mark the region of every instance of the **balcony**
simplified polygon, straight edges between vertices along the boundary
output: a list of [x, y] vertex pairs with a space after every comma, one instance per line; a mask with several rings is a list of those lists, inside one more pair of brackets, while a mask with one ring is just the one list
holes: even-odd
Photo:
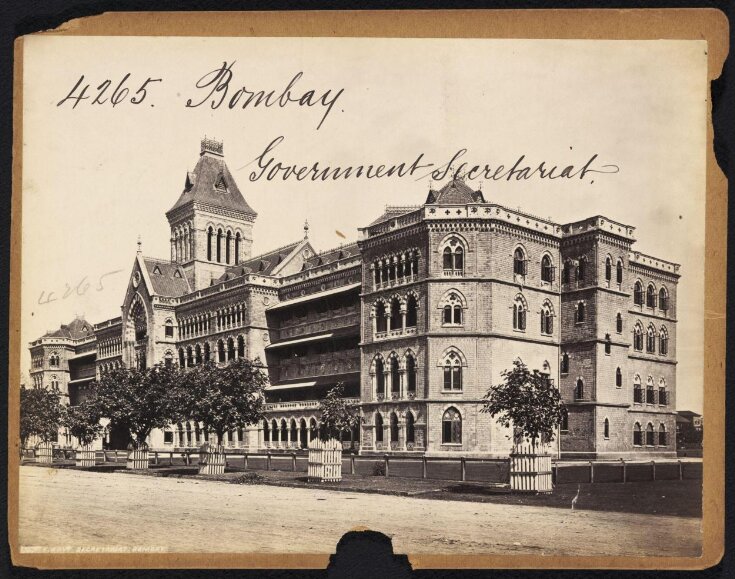
[[279, 331], [279, 340], [284, 340], [296, 338], [305, 335], [338, 329], [353, 326], [359, 326], [360, 322], [360, 316], [357, 305], [347, 309], [344, 315], [335, 315], [334, 311], [324, 313], [317, 316], [310, 316], [296, 320], [287, 325], [282, 325]]
[[375, 340], [382, 340], [382, 339], [416, 335], [417, 331], [416, 326], [411, 326], [409, 327], [378, 331], [375, 332], [374, 337]]
[[358, 371], [360, 366], [360, 352], [356, 348], [339, 352], [310, 355], [281, 361], [275, 365], [271, 366], [271, 370], [277, 370], [280, 381], [297, 378], [347, 373]]
[[394, 279], [389, 279], [387, 280], [374, 282], [374, 289], [376, 290], [387, 289], [414, 282], [418, 280], [418, 274], [407, 275], [398, 277]]
[[[265, 406], [265, 412], [289, 411], [310, 410], [319, 408], [320, 400], [307, 400], [305, 401], [296, 401], [272, 403], [267, 403]], [[344, 400], [346, 404], [351, 405], [359, 404], [360, 400], [359, 398], [345, 398]]]
[[462, 277], [464, 276], [464, 272], [463, 270], [451, 269], [444, 269], [443, 272], [443, 276], [446, 277]]

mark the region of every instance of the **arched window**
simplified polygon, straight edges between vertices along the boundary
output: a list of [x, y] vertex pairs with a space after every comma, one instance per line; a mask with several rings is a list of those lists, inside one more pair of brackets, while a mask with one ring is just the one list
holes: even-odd
[[633, 442], [634, 446], [642, 446], [643, 443], [641, 427], [640, 423], [636, 422], [634, 426], [633, 435]]
[[575, 312], [575, 323], [579, 324], [584, 322], [586, 317], [585, 306], [584, 302], [578, 302]]
[[642, 285], [640, 281], [636, 281], [634, 285], [634, 304], [639, 305], [643, 305], [643, 292]]
[[230, 337], [227, 341], [227, 359], [232, 361], [235, 357], [235, 346], [234, 341], [232, 337]]
[[565, 408], [563, 408], [561, 413], [560, 430], [560, 431], [564, 432], [568, 432], [569, 428], [568, 414], [568, 410]]
[[610, 435], [609, 424], [609, 419], [605, 417], [603, 427], [603, 435], [605, 439], [609, 439]]
[[195, 363], [199, 366], [202, 362], [202, 351], [201, 347], [198, 343], [195, 347]]
[[165, 321], [165, 337], [168, 338], [172, 338], [174, 337], [174, 333], [173, 322], [170, 318]]
[[655, 328], [650, 324], [647, 330], [646, 351], [648, 353], [655, 353], [656, 337], [656, 333]]
[[633, 342], [634, 350], [639, 351], [643, 351], [643, 331], [642, 327], [640, 323], [636, 323], [634, 327], [633, 338]]
[[417, 308], [418, 306], [416, 296], [410, 293], [407, 299], [406, 314], [406, 327], [416, 327], [417, 323]]
[[653, 424], [649, 422], [646, 428], [646, 445], [649, 446], [654, 446], [655, 443], [654, 430]]
[[552, 310], [550, 302], [546, 302], [542, 307], [540, 315], [541, 333], [547, 335], [553, 335], [553, 317]]
[[414, 429], [415, 420], [413, 415], [410, 411], [406, 413], [406, 443], [411, 444], [415, 443], [415, 427]]
[[411, 394], [415, 395], [416, 390], [417, 378], [416, 364], [415, 357], [411, 354], [406, 354], [406, 369], [407, 391], [411, 396]]
[[622, 260], [619, 259], [617, 262], [616, 271], [616, 280], [618, 284], [622, 284], [623, 282], [623, 264]]
[[659, 427], [658, 445], [661, 446], [666, 446], [667, 444], [667, 434], [665, 425], [662, 422]]
[[184, 368], [185, 366], [185, 355], [184, 350], [183, 348], [179, 348], [179, 364], [180, 368]]
[[620, 367], [619, 366], [616, 370], [615, 377], [615, 384], [617, 388], [621, 388], [622, 386], [622, 372]]
[[581, 256], [578, 262], [577, 271], [577, 280], [582, 282], [585, 281], [586, 276], [587, 272], [587, 260], [586, 256]]
[[623, 320], [622, 316], [620, 312], [618, 312], [616, 316], [616, 332], [620, 335], [623, 331]]
[[385, 392], [385, 375], [384, 364], [382, 358], [375, 358], [375, 370], [376, 392], [377, 396], [383, 396]]
[[187, 358], [187, 366], [193, 366], [194, 362], [192, 346], [188, 346], [186, 350]]
[[443, 365], [444, 381], [443, 379], [444, 390], [451, 391], [457, 391], [462, 390], [462, 359], [454, 350], [447, 353], [444, 359]]
[[569, 370], [569, 356], [566, 352], [562, 354], [562, 355], [560, 367], [560, 373], [563, 374], [568, 374]]
[[518, 296], [515, 300], [513, 307], [513, 328], [516, 330], [525, 331], [526, 327], [526, 316], [527, 306], [525, 301], [522, 296]]
[[634, 403], [642, 403], [643, 399], [642, 386], [640, 376], [636, 375], [634, 378], [634, 385], [633, 389], [634, 393]]
[[312, 417], [309, 422], [310, 428], [310, 440], [313, 440], [318, 437], [319, 431], [319, 427], [317, 422], [315, 418]]
[[57, 375], [52, 375], [51, 377], [51, 381], [50, 385], [52, 390], [59, 390], [59, 383]]
[[662, 326], [660, 331], [659, 340], [659, 353], [664, 356], [668, 356], [668, 343], [669, 339], [668, 332], [666, 327]]
[[375, 306], [376, 330], [377, 333], [387, 332], [387, 324], [386, 309], [384, 301], [378, 301]]
[[610, 355], [611, 353], [611, 339], [609, 334], [606, 334], [605, 337], [604, 350], [606, 355]]
[[216, 262], [221, 263], [222, 259], [222, 249], [223, 233], [221, 229], [218, 229], [217, 236], [216, 258]]
[[398, 297], [393, 297], [390, 304], [391, 309], [390, 316], [390, 330], [397, 330], [402, 328], [401, 303]]
[[208, 342], [205, 342], [203, 350], [204, 352], [203, 358], [204, 356], [204, 361], [206, 362], [210, 361], [210, 347]]
[[612, 278], [612, 261], [609, 255], [606, 259], [605, 266], [605, 277], [606, 281], [610, 282]]
[[52, 367], [58, 367], [60, 358], [59, 358], [58, 354], [54, 353], [52, 353], [49, 358], [49, 365]]
[[460, 413], [454, 408], [450, 407], [444, 412], [442, 420], [442, 444], [461, 444], [462, 440], [462, 421]]
[[383, 419], [380, 413], [376, 411], [375, 418], [375, 438], [376, 442], [383, 442]]
[[443, 325], [463, 325], [463, 309], [465, 305], [464, 297], [455, 291], [449, 291], [444, 297], [441, 303], [443, 304], [443, 315], [442, 319]]
[[245, 356], [245, 346], [244, 339], [242, 335], [240, 335], [237, 339], [237, 350], [238, 354], [237, 354], [239, 358], [244, 358]]
[[575, 392], [575, 399], [580, 400], [584, 399], [584, 384], [583, 379], [579, 378], [576, 383]]
[[285, 419], [281, 419], [280, 428], [280, 440], [282, 443], [288, 441], [288, 427], [287, 423]]
[[237, 232], [235, 236], [234, 257], [234, 264], [237, 265], [239, 264], [240, 254], [241, 240], [241, 236], [239, 232]]
[[442, 252], [442, 260], [443, 272], [445, 276], [459, 276], [463, 275], [464, 269], [464, 262], [465, 246], [463, 240], [456, 235], [452, 235], [439, 246]]
[[390, 443], [398, 443], [398, 418], [395, 412], [391, 412], [390, 417]]
[[554, 268], [551, 259], [548, 255], [543, 255], [541, 262], [541, 278], [543, 282], [552, 283], [554, 280]]
[[391, 386], [391, 394], [396, 398], [400, 392], [400, 371], [398, 358], [394, 353], [389, 359], [390, 368]]
[[513, 257], [513, 271], [515, 275], [521, 275], [525, 276], [527, 273], [527, 265], [525, 253], [521, 247], [515, 249]]
[[662, 377], [659, 382], [658, 393], [658, 405], [668, 405], [668, 397], [666, 389], [666, 383]]
[[646, 404], [655, 404], [655, 394], [653, 378], [650, 375], [647, 380], [646, 391]]
[[217, 343], [218, 353], [218, 362], [223, 363], [221, 362], [225, 362], [225, 347], [224, 342], [221, 338]]
[[649, 284], [647, 288], [646, 295], [646, 305], [651, 308], [655, 308], [657, 303], [656, 296], [656, 292], [653, 284]]
[[562, 272], [562, 283], [567, 284], [571, 282], [571, 278], [572, 264], [570, 260], [566, 260], [563, 265]]
[[232, 235], [231, 231], [227, 231], [226, 236], [225, 256], [225, 260], [227, 264], [230, 264], [231, 258], [231, 247]]
[[659, 291], [659, 307], [663, 312], [667, 312], [669, 308], [669, 302], [668, 295], [667, 291], [665, 287], [661, 287]]

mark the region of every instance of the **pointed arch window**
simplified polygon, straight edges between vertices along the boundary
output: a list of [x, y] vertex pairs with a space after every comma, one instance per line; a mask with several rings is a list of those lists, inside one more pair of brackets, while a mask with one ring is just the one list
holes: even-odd
[[417, 312], [418, 306], [416, 296], [410, 293], [407, 299], [406, 314], [406, 327], [416, 327], [417, 323]]
[[566, 260], [563, 265], [562, 272], [562, 283], [567, 284], [571, 282], [571, 278], [572, 264], [570, 260]]
[[226, 361], [225, 354], [225, 346], [224, 342], [221, 338], [217, 343], [218, 357], [218, 362], [222, 363]]
[[463, 297], [456, 292], [453, 291], [446, 295], [442, 302], [443, 306], [443, 314], [442, 321], [443, 325], [454, 325], [461, 326], [463, 323], [463, 312], [464, 302]]
[[222, 263], [222, 249], [223, 233], [221, 229], [218, 229], [217, 233], [216, 248], [216, 259], [217, 263]]
[[667, 437], [667, 433], [665, 425], [662, 422], [659, 427], [658, 438], [658, 445], [661, 446], [665, 446], [668, 444]]
[[174, 337], [174, 333], [173, 322], [171, 319], [167, 319], [165, 323], [165, 337], [168, 338], [172, 338]]
[[649, 422], [646, 428], [646, 445], [649, 446], [654, 446], [655, 444], [654, 428], [652, 423]]
[[659, 307], [663, 312], [667, 312], [669, 308], [669, 300], [667, 291], [665, 287], [661, 287], [659, 291]]
[[443, 381], [443, 386], [445, 391], [462, 391], [462, 358], [454, 351], [450, 351], [445, 357], [443, 363], [443, 372], [444, 376]]
[[647, 380], [646, 391], [646, 404], [655, 404], [655, 392], [653, 378], [649, 376]]
[[399, 437], [398, 418], [396, 412], [391, 412], [390, 417], [390, 443], [397, 443]]
[[525, 331], [526, 327], [526, 315], [527, 309], [525, 301], [521, 296], [518, 296], [515, 301], [513, 305], [513, 329], [521, 331]]
[[230, 264], [231, 260], [231, 247], [232, 235], [231, 231], [227, 231], [226, 236], [226, 241], [225, 239], [226, 244], [225, 249], [225, 260], [227, 264]]
[[179, 348], [179, 364], [180, 368], [184, 368], [185, 366], [185, 355], [184, 350], [183, 348]]
[[605, 266], [605, 278], [607, 282], [610, 282], [612, 278], [612, 261], [609, 255], [606, 259]]
[[656, 347], [656, 333], [654, 327], [650, 324], [647, 331], [646, 348], [646, 353], [655, 353]]
[[195, 348], [195, 364], [199, 366], [202, 362], [202, 351], [201, 347], [198, 343]]
[[578, 262], [577, 271], [577, 281], [584, 282], [586, 278], [587, 272], [587, 260], [586, 256], [581, 256]]
[[383, 360], [380, 358], [375, 358], [375, 373], [376, 389], [376, 393], [379, 397], [384, 396], [385, 392], [385, 372]]
[[619, 285], [623, 283], [623, 264], [622, 260], [619, 259], [617, 262], [616, 269], [616, 281]]
[[402, 328], [402, 323], [401, 302], [398, 297], [394, 297], [391, 301], [390, 306], [391, 309], [390, 314], [390, 330], [398, 330]]
[[605, 439], [609, 439], [610, 435], [610, 428], [609, 419], [605, 417], [603, 427], [603, 435]]
[[636, 281], [634, 285], [634, 304], [643, 306], [643, 290], [642, 285], [640, 281]]
[[245, 344], [244, 339], [242, 335], [240, 335], [237, 339], [237, 355], [240, 359], [245, 357]]
[[553, 283], [555, 276], [555, 271], [551, 259], [548, 255], [543, 255], [541, 263], [541, 277], [542, 281], [549, 283]]
[[205, 342], [203, 349], [203, 357], [205, 362], [211, 361], [210, 360], [210, 346], [208, 342]]
[[541, 329], [541, 333], [545, 335], [553, 335], [553, 316], [550, 303], [545, 303], [542, 307], [540, 315]]
[[634, 350], [639, 351], [643, 351], [643, 331], [642, 327], [640, 323], [636, 323], [634, 327], [633, 336], [633, 342]]
[[442, 419], [442, 444], [462, 444], [462, 419], [458, 409], [451, 407], [444, 412]]
[[229, 361], [234, 359], [235, 357], [235, 351], [236, 353], [234, 340], [231, 336], [227, 341], [227, 360]]
[[633, 435], [633, 442], [634, 446], [642, 446], [643, 442], [642, 437], [642, 432], [640, 423], [636, 422], [634, 426]]
[[585, 322], [586, 317], [586, 313], [585, 306], [584, 302], [578, 302], [575, 312], [575, 323], [579, 324]]
[[406, 441], [407, 445], [415, 443], [415, 426], [414, 428], [415, 420], [413, 415], [410, 411], [406, 413]]
[[384, 438], [383, 427], [383, 420], [382, 415], [378, 412], [376, 412], [375, 417], [375, 438], [376, 442], [382, 443]]
[[639, 404], [643, 402], [643, 394], [641, 380], [639, 376], [635, 376], [633, 389], [634, 395], [634, 402]]
[[376, 303], [375, 308], [376, 332], [379, 333], [387, 332], [387, 324], [388, 322], [386, 314], [386, 308], [385, 303], [381, 300]]
[[616, 333], [621, 334], [623, 331], [623, 320], [622, 315], [619, 311], [616, 316]]
[[604, 351], [606, 355], [610, 355], [611, 353], [611, 338], [609, 334], [606, 334], [605, 337], [604, 347]]
[[561, 413], [560, 430], [560, 431], [564, 432], [568, 432], [569, 428], [569, 422], [568, 417], [569, 419], [568, 410], [565, 408], [563, 408]]
[[569, 355], [565, 352], [562, 356], [561, 360], [560, 369], [560, 373], [563, 374], [568, 374], [569, 372]]
[[394, 354], [389, 360], [390, 369], [391, 387], [391, 393], [392, 397], [397, 398], [400, 393], [400, 368], [398, 358]]
[[241, 235], [238, 231], [235, 235], [234, 248], [234, 265], [238, 265], [240, 261], [241, 241]]
[[406, 354], [406, 368], [407, 390], [409, 396], [415, 395], [416, 391], [417, 379], [417, 375], [416, 362], [415, 357], [411, 354]]
[[668, 332], [666, 327], [662, 326], [660, 331], [659, 342], [659, 353], [663, 356], [668, 356], [668, 345], [669, 339]]
[[615, 384], [617, 388], [621, 388], [622, 386], [622, 372], [620, 367], [619, 366], [616, 370], [615, 377]]
[[582, 378], [579, 378], [576, 383], [575, 392], [575, 399], [578, 400], [583, 400], [585, 395], [584, 384]]
[[663, 378], [659, 381], [658, 394], [658, 404], [664, 406], [668, 404], [668, 394], [666, 388], [666, 384]]
[[445, 275], [462, 275], [464, 270], [464, 249], [461, 243], [456, 238], [452, 238], [447, 246], [443, 248], [442, 257], [443, 269]]
[[524, 276], [527, 274], [527, 264], [526, 257], [525, 253], [521, 247], [515, 249], [513, 257], [513, 271], [515, 275], [519, 275]]
[[647, 307], [651, 308], [655, 308], [657, 304], [657, 295], [653, 284], [649, 284], [647, 288], [646, 295], [646, 303]]

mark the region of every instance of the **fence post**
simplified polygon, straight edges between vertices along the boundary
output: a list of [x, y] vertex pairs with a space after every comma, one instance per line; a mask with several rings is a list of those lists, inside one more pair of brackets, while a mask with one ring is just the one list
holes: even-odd
[[266, 470], [270, 471], [271, 469], [271, 457], [270, 450], [267, 450], [266, 455]]
[[460, 457], [461, 463], [461, 481], [464, 482], [466, 481], [466, 462], [465, 457]]
[[683, 468], [682, 461], [680, 460], [678, 460], [678, 468], [679, 480], [683, 480]]
[[387, 454], [385, 454], [384, 457], [384, 463], [385, 477], [387, 478], [389, 475], [389, 458]]
[[292, 457], [292, 472], [295, 472], [296, 470], [296, 453], [294, 452], [291, 453]]
[[427, 478], [427, 459], [425, 453], [422, 457], [422, 478], [425, 479]]
[[627, 482], [626, 464], [624, 460], [624, 459], [621, 458], [621, 460], [623, 468], [623, 478], [622, 482], [625, 483]]
[[189, 466], [191, 463], [191, 455], [190, 451], [185, 451], [185, 461], [187, 466]]
[[157, 451], [154, 451], [154, 465], [158, 465], [159, 464], [158, 453]]
[[173, 466], [173, 456], [174, 454], [172, 450], [170, 453], [170, 455], [169, 466]]
[[355, 456], [353, 453], [351, 456], [351, 474], [354, 475], [356, 474], [355, 465]]
[[248, 468], [248, 454], [246, 451], [244, 454], [244, 469], [247, 470]]
[[589, 461], [590, 465], [590, 483], [594, 483], [594, 465], [593, 461]]
[[652, 481], [655, 481], [656, 479], [656, 472], [655, 461], [653, 460], [651, 461], [652, 469]]

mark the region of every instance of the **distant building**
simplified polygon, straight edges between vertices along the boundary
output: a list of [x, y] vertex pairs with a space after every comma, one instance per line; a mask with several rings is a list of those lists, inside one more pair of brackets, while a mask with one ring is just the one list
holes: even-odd
[[[364, 422], [352, 436], [363, 454], [378, 453], [491, 456], [508, 455], [509, 434], [480, 409], [487, 390], [518, 357], [559, 386], [568, 410], [558, 438], [563, 457], [674, 456], [675, 448], [676, 341], [678, 265], [634, 251], [634, 228], [597, 216], [564, 225], [488, 201], [459, 177], [430, 192], [423, 206], [388, 206], [383, 214], [361, 230], [359, 241], [318, 253], [309, 242], [307, 225], [302, 238], [262, 255], [251, 256], [255, 211], [249, 206], [224, 162], [222, 143], [204, 139], [195, 169], [186, 174], [183, 191], [167, 215], [172, 236], [169, 259], [135, 256], [121, 316], [92, 326], [81, 318], [30, 343], [34, 385], [59, 388], [73, 405], [83, 398], [89, 382], [112, 367], [176, 363], [185, 368], [213, 359], [222, 364], [239, 357], [262, 358], [269, 372], [267, 419], [260, 424], [228, 434], [226, 444], [238, 448], [279, 450], [304, 447], [319, 429], [318, 401], [339, 381], [345, 384], [345, 396], [360, 404]], [[190, 421], [151, 435], [151, 445], [160, 448], [196, 447], [206, 435]], [[128, 436], [112, 427], [105, 441], [112, 446], [125, 446]]]
[[684, 410], [677, 412], [676, 420], [677, 442], [682, 444], [691, 443], [701, 443], [702, 439], [703, 425], [703, 416], [693, 411]]

